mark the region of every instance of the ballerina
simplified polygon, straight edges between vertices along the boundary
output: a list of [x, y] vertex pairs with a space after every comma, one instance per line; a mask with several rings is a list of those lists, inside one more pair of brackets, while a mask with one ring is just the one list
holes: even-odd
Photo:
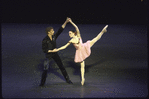
[[91, 52], [91, 48], [101, 37], [106, 31], [107, 33], [107, 30], [106, 30], [108, 26], [107, 24], [102, 30], [96, 37], [91, 40], [86, 41], [88, 42], [83, 43], [82, 40], [81, 35], [79, 29], [75, 23], [69, 18], [69, 22], [75, 27], [76, 31], [69, 31], [69, 35], [71, 39], [72, 38], [67, 44], [57, 49], [51, 50], [48, 51], [51, 52], [55, 52], [65, 49], [72, 43], [76, 49], [75, 57], [74, 59], [75, 63], [80, 63], [81, 67], [80, 70], [81, 68], [81, 80], [82, 78], [81, 84], [84, 85], [85, 80], [84, 76], [85, 70], [85, 59], [90, 56]]

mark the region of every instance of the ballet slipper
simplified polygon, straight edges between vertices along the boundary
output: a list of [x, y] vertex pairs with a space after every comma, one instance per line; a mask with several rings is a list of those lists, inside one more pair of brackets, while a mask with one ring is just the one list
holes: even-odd
[[81, 84], [84, 85], [85, 79], [86, 78], [82, 79]]
[[108, 26], [107, 24], [103, 29], [102, 32], [107, 32], [107, 30], [106, 30]]

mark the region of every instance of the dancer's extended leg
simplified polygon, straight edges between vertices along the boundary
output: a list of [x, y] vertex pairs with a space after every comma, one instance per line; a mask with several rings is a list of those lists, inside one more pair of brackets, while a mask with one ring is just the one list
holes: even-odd
[[85, 61], [81, 62], [81, 80], [82, 78], [81, 84], [84, 85], [85, 80], [84, 76], [85, 70], [85, 62], [83, 62]]
[[107, 24], [103, 29], [96, 37], [91, 40], [90, 44], [91, 48], [94, 44], [95, 43], [99, 40], [104, 33], [108, 31], [106, 30], [108, 26]]

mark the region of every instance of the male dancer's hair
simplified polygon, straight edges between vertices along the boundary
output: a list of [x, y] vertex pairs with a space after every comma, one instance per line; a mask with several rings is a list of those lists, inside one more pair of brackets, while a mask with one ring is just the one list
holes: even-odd
[[47, 27], [46, 29], [46, 33], [48, 36], [48, 32], [52, 30], [50, 29], [53, 29], [53, 27]]

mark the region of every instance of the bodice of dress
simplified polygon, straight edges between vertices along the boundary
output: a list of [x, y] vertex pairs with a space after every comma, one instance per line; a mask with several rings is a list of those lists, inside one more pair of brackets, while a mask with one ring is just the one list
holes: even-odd
[[76, 49], [79, 50], [77, 49], [81, 48], [82, 44], [82, 40], [83, 39], [79, 38], [79, 43], [75, 43], [73, 44]]

